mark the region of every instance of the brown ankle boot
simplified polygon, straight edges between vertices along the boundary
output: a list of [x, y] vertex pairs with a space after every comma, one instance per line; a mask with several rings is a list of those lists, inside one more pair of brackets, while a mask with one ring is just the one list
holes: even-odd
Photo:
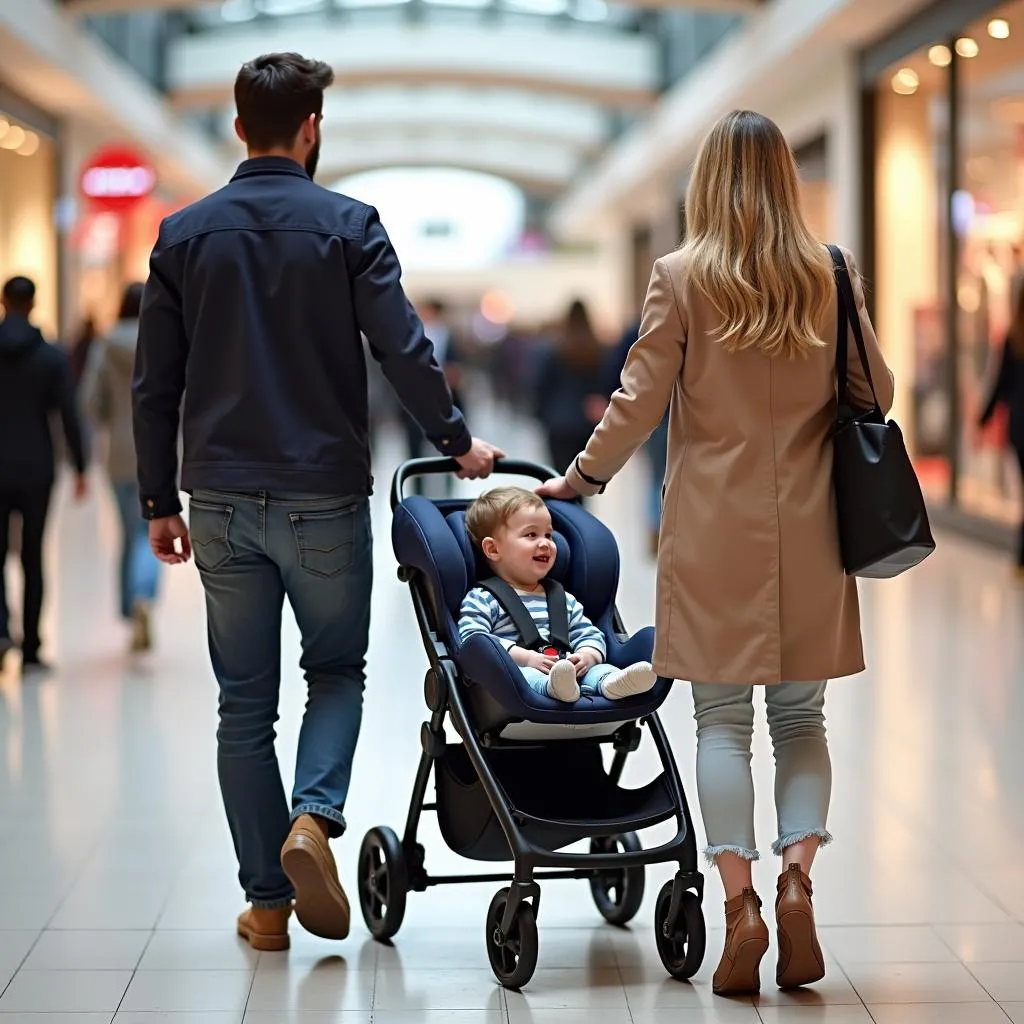
[[291, 906], [273, 909], [250, 907], [239, 916], [237, 922], [237, 934], [247, 941], [253, 949], [263, 951], [283, 951], [289, 948], [288, 922], [291, 912]]
[[752, 888], [746, 888], [742, 894], [725, 903], [726, 927], [725, 946], [721, 961], [713, 979], [713, 991], [716, 995], [731, 996], [754, 994], [760, 991], [760, 963], [769, 946], [769, 931], [760, 913], [761, 901]]
[[777, 985], [784, 989], [800, 987], [821, 980], [825, 974], [824, 960], [816, 933], [812, 899], [813, 891], [811, 881], [797, 864], [792, 864], [779, 878], [776, 906], [779, 952], [777, 972]]
[[346, 894], [340, 883], [336, 863], [326, 837], [326, 830], [319, 820], [309, 815], [301, 815], [295, 820], [281, 853], [281, 863], [284, 871], [295, 888], [295, 912], [299, 922], [310, 933], [327, 939], [343, 939], [348, 936], [350, 927], [350, 905]]

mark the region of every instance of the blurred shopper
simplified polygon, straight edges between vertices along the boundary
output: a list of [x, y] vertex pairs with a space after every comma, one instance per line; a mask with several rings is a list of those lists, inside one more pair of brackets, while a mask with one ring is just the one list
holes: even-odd
[[542, 351], [538, 360], [533, 388], [534, 413], [543, 429], [551, 463], [559, 473], [565, 473], [576, 455], [587, 442], [593, 425], [588, 413], [588, 398], [601, 390], [603, 361], [606, 353], [592, 328], [588, 312], [582, 301], [577, 300], [572, 303], [554, 344]]
[[97, 331], [95, 321], [92, 316], [87, 316], [83, 321], [71, 345], [66, 347], [72, 381], [76, 390], [80, 387], [88, 364], [91, 351], [97, 336]]
[[132, 428], [131, 382], [137, 343], [143, 287], [142, 283], [132, 283], [125, 291], [117, 322], [110, 332], [93, 346], [82, 385], [83, 403], [92, 421], [108, 431], [107, 472], [115, 497], [121, 521], [122, 541], [119, 562], [119, 596], [121, 617], [132, 624], [131, 649], [138, 652], [151, 648], [151, 610], [157, 594], [160, 565], [149, 545], [148, 524], [141, 514]]
[[[823, 711], [826, 680], [864, 669], [856, 581], [842, 570], [833, 495], [831, 434], [836, 418], [836, 285], [829, 251], [815, 241], [802, 218], [794, 157], [775, 123], [753, 112], [733, 112], [713, 126], [696, 159], [687, 198], [688, 238], [680, 250], [656, 262], [639, 332], [609, 409], [567, 475], [540, 488], [553, 498], [598, 493], [651, 433], [671, 403], [665, 515], [659, 552], [655, 668], [664, 677], [692, 680], [697, 728], [697, 781], [710, 861], [717, 864], [725, 890], [726, 946], [714, 979], [715, 993], [738, 995], [759, 991], [759, 964], [768, 946], [768, 933], [752, 883], [751, 862], [757, 858], [751, 761], [754, 686], [763, 683], [776, 764], [775, 789], [778, 835], [772, 849], [783, 858], [776, 903], [779, 949], [776, 980], [783, 989], [811, 983], [825, 975], [812, 907], [811, 866], [818, 848], [831, 839], [825, 826], [832, 785]], [[888, 410], [894, 385], [865, 309], [863, 286], [850, 254], [846, 256], [879, 404]], [[853, 400], [870, 407], [871, 393], [852, 339], [847, 371]]]
[[[1011, 325], [1002, 350], [999, 369], [979, 421], [979, 428], [986, 428], [1000, 405], [1008, 409], [1009, 425], [1007, 438], [1020, 467], [1022, 484], [1024, 486], [1024, 288], [1018, 287], [1014, 291], [1015, 303]], [[1016, 569], [1019, 576], [1024, 577], [1024, 524], [1022, 524], [1018, 541]]]
[[[220, 687], [217, 770], [240, 868], [239, 879], [252, 908], [240, 916], [237, 931], [257, 949], [286, 949], [292, 899], [300, 923], [317, 936], [345, 938], [351, 912], [328, 842], [345, 830], [344, 810], [361, 719], [372, 577], [367, 387], [362, 332], [392, 385], [438, 451], [455, 456], [465, 476], [487, 476], [499, 451], [471, 437], [400, 282], [399, 261], [374, 209], [314, 184], [324, 91], [334, 79], [330, 66], [292, 54], [271, 54], [244, 65], [235, 81], [236, 129], [249, 154], [227, 186], [162, 222], [142, 306], [134, 385], [134, 426], [142, 507], [155, 554], [170, 565], [195, 555], [206, 594], [210, 656]], [[287, 597], [299, 625], [308, 693], [289, 811], [274, 747], [279, 694], [282, 604]], [[192, 495], [188, 529], [180, 514], [177, 447], [180, 407], [184, 442], [181, 487]]]
[[29, 321], [35, 302], [36, 287], [30, 279], [18, 276], [6, 281], [1, 295], [5, 317], [0, 323], [0, 661], [12, 647], [3, 571], [7, 556], [11, 514], [21, 515], [21, 559], [24, 576], [24, 594], [21, 645], [24, 671], [45, 669], [40, 657], [39, 625], [44, 592], [43, 543], [55, 472], [55, 453], [49, 418], [59, 412], [70, 457], [76, 470], [75, 493], [79, 499], [86, 494], [86, 456], [66, 355], [57, 347], [47, 343], [40, 330]]

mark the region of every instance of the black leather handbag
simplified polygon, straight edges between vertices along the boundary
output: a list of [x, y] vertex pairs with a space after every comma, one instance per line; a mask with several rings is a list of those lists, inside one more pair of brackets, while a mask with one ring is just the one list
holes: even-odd
[[[833, 439], [834, 459], [833, 478], [837, 507], [841, 555], [847, 575], [878, 579], [892, 578], [917, 565], [935, 549], [923, 494], [898, 424], [886, 420], [878, 404], [849, 273], [842, 251], [830, 244], [838, 288], [837, 385], [838, 407]], [[854, 408], [848, 395], [847, 351], [848, 327], [852, 329], [859, 356], [872, 396], [874, 406], [866, 410]]]

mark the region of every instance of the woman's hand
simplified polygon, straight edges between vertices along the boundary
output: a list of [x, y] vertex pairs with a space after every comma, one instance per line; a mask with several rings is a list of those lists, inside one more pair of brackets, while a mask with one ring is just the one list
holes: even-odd
[[539, 485], [536, 489], [536, 493], [543, 498], [566, 500], [573, 500], [579, 496], [578, 492], [570, 485], [564, 476], [560, 476], [551, 479]]

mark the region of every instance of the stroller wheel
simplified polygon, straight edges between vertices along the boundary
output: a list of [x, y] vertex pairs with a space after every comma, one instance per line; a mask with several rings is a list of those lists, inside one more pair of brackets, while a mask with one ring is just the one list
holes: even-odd
[[367, 927], [374, 938], [385, 942], [399, 931], [404, 917], [408, 887], [407, 870], [404, 852], [398, 837], [389, 827], [378, 827], [369, 831], [364, 838], [359, 855], [358, 888], [361, 911]]
[[521, 901], [508, 934], [502, 938], [500, 929], [510, 890], [504, 887], [496, 893], [489, 906], [486, 923], [486, 938], [488, 957], [495, 977], [505, 988], [518, 989], [530, 980], [536, 968], [539, 950], [537, 926], [532, 905], [526, 901]]
[[662, 888], [657, 899], [655, 913], [655, 934], [658, 951], [664, 966], [672, 977], [681, 980], [688, 980], [699, 970], [704, 958], [706, 946], [706, 933], [704, 917], [700, 901], [692, 891], [683, 892], [677, 921], [673, 922], [667, 920], [670, 907], [674, 882], [669, 880]]
[[[614, 925], [623, 926], [632, 920], [640, 910], [645, 890], [645, 871], [643, 866], [596, 871], [590, 879], [590, 886], [595, 905], [605, 920]], [[633, 852], [641, 851], [642, 847], [638, 836], [633, 832], [591, 839], [590, 853]]]

